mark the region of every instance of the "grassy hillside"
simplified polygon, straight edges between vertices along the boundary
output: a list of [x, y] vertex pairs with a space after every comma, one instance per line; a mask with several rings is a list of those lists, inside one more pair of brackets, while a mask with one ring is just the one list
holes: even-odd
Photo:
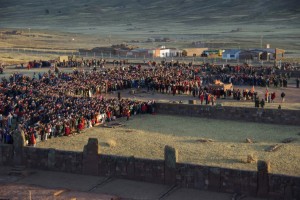
[[[106, 44], [121, 38], [125, 42], [133, 40], [145, 41], [150, 37], [168, 37], [174, 39], [172, 45], [179, 48], [188, 46], [195, 41], [203, 41], [210, 48], [217, 48], [213, 43], [220, 43], [219, 48], [256, 48], [261, 46], [261, 41], [263, 37], [263, 44], [271, 44], [271, 47], [276, 47], [288, 50], [290, 54], [300, 55], [300, 7], [299, 0], [254, 0], [250, 1], [234, 0], [217, 0], [211, 1], [201, 0], [123, 0], [12, 0], [2, 0], [0, 6], [0, 28], [11, 28], [22, 29], [26, 32], [30, 30], [43, 29], [47, 31], [89, 34], [107, 40]], [[159, 44], [141, 43], [137, 46], [152, 47]]]
[[287, 24], [299, 27], [300, 12], [298, 0], [290, 0], [286, 1], [280, 0], [254, 0], [250, 1], [232, 0], [217, 0], [213, 1], [201, 0], [196, 1], [192, 0], [155, 0], [151, 1], [145, 0], [128, 0], [124, 1], [120, 0], [87, 0], [83, 1], [73, 0], [11, 0], [7, 1], [2, 1], [0, 7], [0, 27], [15, 26], [33, 26], [52, 27], [57, 28], [62, 27], [85, 26], [99, 26], [111, 24], [118, 25], [136, 26], [139, 25], [163, 27], [172, 24], [184, 25], [188, 27], [207, 25], [207, 23], [235, 25], [240, 24]]

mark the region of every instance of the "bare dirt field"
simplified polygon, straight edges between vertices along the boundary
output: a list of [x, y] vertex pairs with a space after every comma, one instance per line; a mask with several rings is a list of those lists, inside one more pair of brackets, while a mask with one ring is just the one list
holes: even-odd
[[[256, 163], [246, 164], [244, 162], [250, 153], [257, 159], [267, 160], [271, 162], [272, 173], [300, 176], [300, 142], [299, 127], [293, 126], [285, 126], [217, 120], [198, 118], [157, 115], [141, 115], [133, 117], [130, 121], [120, 120], [126, 127], [114, 128], [95, 127], [75, 136], [54, 138], [44, 142], [40, 142], [37, 146], [41, 148], [54, 148], [63, 150], [82, 151], [89, 138], [98, 138], [101, 145], [101, 153], [108, 154], [126, 156], [133, 156], [141, 158], [159, 159], [163, 159], [165, 145], [169, 145], [178, 149], [179, 153], [179, 162], [192, 163], [211, 166], [250, 170], [256, 170]], [[284, 145], [276, 152], [266, 152], [265, 149], [276, 144]], [[290, 137], [295, 138], [296, 141], [286, 144], [281, 144], [282, 140]], [[246, 138], [250, 139], [255, 142], [251, 144], [245, 142]], [[213, 142], [201, 142], [202, 139], [211, 139]]]

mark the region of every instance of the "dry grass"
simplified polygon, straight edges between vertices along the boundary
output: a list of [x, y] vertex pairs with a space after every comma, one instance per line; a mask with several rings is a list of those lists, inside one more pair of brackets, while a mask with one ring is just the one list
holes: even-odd
[[[88, 130], [84, 133], [73, 137], [62, 137], [49, 140], [38, 144], [38, 147], [45, 148], [55, 148], [65, 150], [71, 150], [82, 151], [83, 147], [87, 142], [89, 137], [97, 137], [100, 143], [106, 142], [110, 140], [115, 141], [117, 145], [112, 147], [107, 145], [101, 148], [101, 153], [116, 155], [156, 159], [163, 159], [163, 152], [165, 145], [174, 146], [179, 152], [179, 162], [193, 163], [197, 164], [249, 170], [256, 170], [256, 166], [255, 162], [247, 164], [242, 163], [241, 160], [245, 160], [249, 154], [255, 155], [255, 159], [270, 161], [272, 166], [272, 173], [284, 174], [300, 176], [300, 144], [299, 140], [286, 144], [276, 152], [266, 152], [265, 149], [270, 146], [280, 142], [284, 139], [290, 137], [298, 137], [299, 127], [293, 126], [288, 126], [264, 124], [238, 122], [221, 120], [215, 120], [199, 118], [184, 117], [157, 115], [152, 116], [148, 115], [135, 116], [133, 120], [127, 121], [121, 121], [127, 126], [122, 128], [109, 129], [98, 127]], [[213, 140], [213, 142], [198, 142], [205, 137]], [[250, 138], [256, 143], [250, 144], [245, 142], [245, 138]]]
[[[48, 31], [31, 29], [30, 34], [27, 29], [0, 29], [0, 48], [4, 48], [0, 52], [0, 63], [3, 62], [7, 64], [17, 64], [34, 60], [46, 60], [57, 59], [58, 55], [54, 53], [61, 52], [62, 56], [63, 55], [68, 53], [69, 55], [73, 53], [78, 54], [78, 49], [91, 49], [95, 47], [104, 46], [109, 46], [110, 44], [109, 40], [107, 36], [99, 35], [92, 37], [88, 35], [73, 33], [55, 32], [48, 30]], [[20, 34], [16, 35], [12, 34], [5, 34], [6, 31], [10, 31], [12, 30], [17, 30]], [[119, 38], [113, 38], [116, 44], [122, 43], [123, 40]]]
[[104, 146], [107, 147], [112, 148], [116, 147], [117, 144], [115, 140], [109, 139], [107, 141], [103, 142], [100, 143], [100, 146]]
[[[80, 49], [90, 49], [101, 46], [109, 46], [112, 44], [131, 43], [130, 40], [137, 40], [144, 41], [153, 36], [142, 34], [118, 34], [114, 35], [97, 33], [90, 33], [87, 29], [85, 33], [64, 32], [51, 30], [33, 29], [29, 32], [27, 28], [10, 29], [0, 28], [0, 48], [4, 48], [3, 52], [8, 53], [10, 58], [8, 60], [4, 54], [0, 52], [0, 62], [4, 62], [10, 64], [17, 64], [35, 59], [38, 60], [42, 59], [47, 60], [53, 59], [57, 57], [50, 53], [42, 53], [46, 50], [48, 52], [64, 52], [61, 54], [70, 53], [76, 53]], [[231, 37], [231, 33], [228, 35], [222, 32], [222, 38], [227, 38], [225, 42], [223, 39], [218, 42], [224, 46], [222, 48], [236, 48], [236, 41], [240, 42], [242, 40], [244, 44], [242, 46], [249, 48], [257, 38], [256, 35], [251, 35], [255, 38], [250, 38], [247, 34], [243, 36], [246, 32], [242, 31], [243, 34], [238, 37], [237, 36]], [[286, 39], [283, 43], [282, 40], [274, 39], [273, 45], [274, 43], [281, 42], [280, 48], [296, 50], [294, 39], [294, 37], [288, 38], [286, 34], [282, 35]], [[188, 37], [184, 40], [178, 39], [170, 45], [179, 48], [185, 48], [195, 41], [195, 39]], [[132, 43], [142, 48], [152, 48], [161, 44], [160, 42], [154, 43], [140, 42], [142, 43]], [[194, 60], [194, 63], [202, 64], [205, 61], [201, 58], [197, 57], [195, 58], [180, 58], [180, 62], [189, 62]], [[288, 62], [299, 63], [300, 59], [299, 57], [285, 58], [284, 62]], [[26, 55], [30, 56], [28, 57], [19, 53], [25, 49], [35, 51]], [[6, 34], [6, 31], [11, 31], [16, 30], [19, 34], [16, 35], [12, 34]], [[172, 34], [171, 38], [179, 36], [177, 34]], [[225, 43], [229, 44], [229, 47], [224, 47]], [[232, 42], [228, 43], [227, 39], [232, 40]], [[211, 30], [206, 30], [210, 34], [211, 34]], [[228, 27], [226, 26], [222, 28], [228, 29]], [[249, 34], [253, 34], [251, 30]], [[255, 30], [258, 27], [254, 26]], [[12, 52], [11, 48], [15, 49]], [[294, 56], [299, 56], [299, 53]], [[88, 55], [92, 57], [94, 55]]]
[[17, 49], [15, 52], [10, 53], [6, 53], [0, 52], [0, 63], [2, 62], [6, 64], [15, 64], [24, 63], [25, 68], [26, 67], [28, 61], [39, 60], [51, 60], [59, 58], [57, 54], [45, 54], [31, 53], [33, 54], [23, 53], [21, 49], [18, 53]]

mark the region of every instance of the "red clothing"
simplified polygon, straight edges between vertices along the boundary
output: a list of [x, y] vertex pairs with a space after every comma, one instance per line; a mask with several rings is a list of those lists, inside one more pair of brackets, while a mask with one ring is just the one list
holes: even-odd
[[106, 113], [108, 119], [112, 118], [111, 117], [111, 113], [112, 112], [108, 111]]
[[147, 107], [144, 103], [141, 108], [142, 112], [146, 112], [147, 108]]
[[276, 96], [275, 92], [271, 94], [271, 100], [274, 100]]
[[68, 127], [65, 127], [65, 134], [66, 136], [70, 135], [70, 131], [71, 133], [70, 128], [71, 127], [66, 126]]
[[36, 139], [34, 135], [35, 134], [31, 134], [30, 141], [32, 145], [35, 145], [36, 143]]
[[83, 123], [79, 123], [78, 126], [78, 128], [80, 131], [84, 129]]
[[202, 93], [200, 96], [201, 105], [204, 100], [204, 95]]

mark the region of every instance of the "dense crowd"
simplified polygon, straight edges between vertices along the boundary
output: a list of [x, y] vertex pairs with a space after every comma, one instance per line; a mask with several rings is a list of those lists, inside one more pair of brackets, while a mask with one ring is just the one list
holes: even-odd
[[[73, 61], [58, 63], [54, 70], [47, 73], [35, 74], [31, 77], [15, 74], [11, 75], [8, 79], [2, 78], [0, 99], [1, 103], [0, 112], [0, 140], [5, 143], [11, 143], [14, 128], [19, 124], [27, 139], [29, 145], [36, 145], [36, 138], [46, 140], [51, 137], [80, 133], [83, 129], [92, 127], [100, 123], [113, 120], [119, 117], [129, 117], [134, 114], [154, 113], [154, 101], [145, 102], [118, 98], [106, 99], [102, 95], [109, 92], [142, 87], [149, 91], [174, 95], [183, 94], [192, 95], [200, 99], [201, 104], [215, 104], [217, 98], [233, 98], [239, 100], [256, 100], [256, 94], [254, 89], [242, 90], [230, 88], [226, 90], [222, 87], [215, 87], [215, 80], [230, 84], [254, 86], [271, 87], [286, 87], [291, 74], [276, 74], [272, 67], [268, 67], [234, 66], [227, 65], [219, 66], [207, 65], [195, 66], [191, 63], [187, 64], [177, 63], [164, 63], [160, 65], [153, 64], [149, 67], [126, 65], [126, 61], [115, 61], [113, 68], [105, 68], [106, 60], [83, 60], [79, 62]], [[265, 100], [272, 103], [276, 97], [275, 93], [266, 92]], [[58, 66], [73, 67], [73, 72], [68, 73], [60, 72]], [[89, 67], [90, 69], [86, 71], [81, 67]]]
[[114, 120], [119, 117], [127, 117], [127, 120], [133, 114], [154, 113], [154, 101], [145, 102], [126, 99], [107, 99], [99, 95], [93, 98], [85, 97], [82, 95], [66, 95], [66, 90], [65, 86], [80, 82], [77, 73], [69, 74], [68, 79], [63, 73], [57, 76], [52, 73], [40, 75], [37, 79], [15, 74], [8, 80], [2, 79], [0, 101], [1, 101], [0, 130], [0, 140], [5, 143], [12, 143], [12, 134], [18, 123], [27, 138], [28, 145], [35, 145], [38, 137], [41, 140], [46, 140], [50, 137], [69, 135], [73, 133], [79, 133], [83, 130], [108, 121]]

